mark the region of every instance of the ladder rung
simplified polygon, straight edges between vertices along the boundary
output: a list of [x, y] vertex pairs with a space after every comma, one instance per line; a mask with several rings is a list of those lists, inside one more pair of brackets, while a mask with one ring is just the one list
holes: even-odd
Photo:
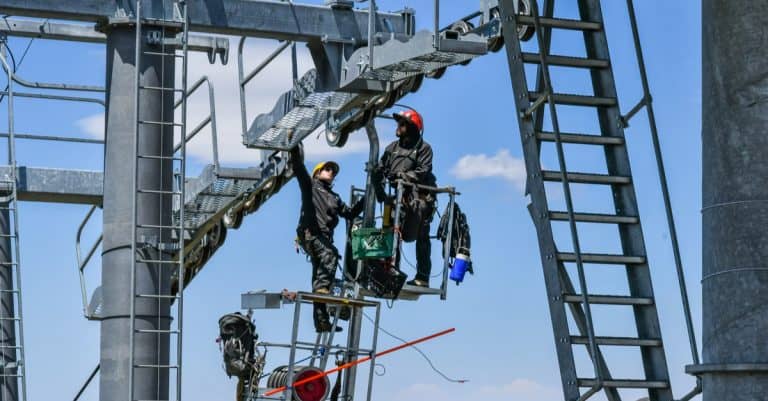
[[136, 330], [137, 333], [154, 334], [179, 334], [179, 330], [170, 330], [150, 329], [140, 329]]
[[17, 236], [14, 234], [0, 234], [0, 238], [14, 238]]
[[149, 86], [140, 86], [141, 89], [152, 90], [160, 91], [179, 92], [183, 92], [183, 89], [169, 88], [165, 87]]
[[184, 125], [180, 123], [178, 123], [167, 122], [161, 121], [141, 120], [138, 122], [141, 124], [153, 125], [172, 126], [180, 127]]
[[156, 194], [177, 195], [181, 195], [180, 191], [157, 190], [150, 189], [138, 189], [137, 192], [139, 193]]
[[1, 261], [0, 264], [0, 266], [17, 266], [18, 264], [17, 262], [13, 262]]
[[[560, 138], [561, 142], [566, 143], [580, 144], [597, 145], [625, 145], [625, 140], [621, 137], [615, 137], [599, 135], [561, 133]], [[551, 132], [538, 132], [536, 135], [539, 140], [543, 141], [554, 142], [556, 141], [555, 134]]]
[[[646, 258], [642, 256], [613, 255], [609, 254], [603, 254], [581, 253], [581, 258], [584, 263], [607, 264], [643, 264], [646, 262]], [[557, 259], [563, 262], [576, 262], [576, 254], [571, 252], [557, 252]]]
[[170, 160], [179, 161], [183, 160], [179, 157], [167, 156], [146, 155], [137, 155], [137, 158], [143, 159], [162, 160]]
[[143, 54], [148, 55], [157, 56], [168, 57], [172, 57], [183, 58], [183, 54], [169, 53], [159, 52], [145, 51], [147, 52], [143, 52]]
[[179, 262], [178, 261], [168, 260], [162, 260], [142, 259], [137, 259], [136, 262], [139, 263], [160, 264], [179, 264]]
[[0, 345], [0, 349], [20, 349], [23, 347], [19, 346], [16, 346]]
[[[569, 19], [557, 18], [539, 17], [539, 22], [542, 26], [555, 28], [575, 30], [594, 31], [598, 31], [602, 29], [602, 24], [595, 22]], [[533, 16], [517, 15], [518, 23], [533, 26], [535, 23]]]
[[[582, 173], [574, 173], [567, 173], [567, 175], [569, 182], [574, 183], [601, 184], [611, 185], [618, 184], [631, 184], [631, 178], [626, 176], [614, 176], [602, 174]], [[542, 171], [542, 176], [545, 181], [562, 181], [562, 174], [558, 171]]]
[[21, 321], [21, 319], [17, 317], [0, 317], [0, 321]]
[[163, 299], [177, 299], [180, 297], [177, 295], [155, 294], [137, 294], [136, 297], [139, 298]]
[[5, 290], [0, 290], [0, 293], [19, 293], [19, 290], [7, 290], [3, 289]]
[[[547, 55], [547, 62], [549, 66], [558, 66], [580, 68], [607, 68], [611, 65], [608, 60], [566, 56], [552, 55]], [[541, 62], [541, 56], [537, 53], [522, 53], [522, 58], [524, 62], [537, 64]]]
[[[581, 95], [556, 93], [552, 95], [555, 103], [556, 104], [578, 106], [609, 107], [617, 105], [617, 102], [615, 98]], [[543, 93], [532, 91], [529, 94], [529, 100], [533, 102], [537, 100]]]
[[[662, 346], [662, 341], [659, 339], [645, 339], [629, 337], [595, 337], [596, 345], [615, 346], [629, 346], [652, 347], [657, 347]], [[589, 345], [589, 339], [585, 336], [571, 336], [571, 343], [574, 344]]]
[[[639, 218], [634, 216], [624, 216], [608, 214], [586, 213], [574, 213], [574, 221], [581, 222], [617, 224], [636, 224], [639, 222]], [[562, 221], [568, 221], [569, 217], [568, 213], [563, 211], [550, 211], [549, 214], [551, 220]]]
[[[20, 374], [0, 374], [0, 378], [9, 377], [11, 377], [20, 378], [24, 376]], [[1, 370], [3, 368], [1, 367], [0, 367]]]
[[[602, 381], [602, 386], [610, 388], [628, 388], [651, 389], [663, 389], [669, 387], [669, 383], [665, 381], [654, 381], [630, 379], [613, 379], [611, 380], [606, 380]], [[578, 379], [579, 387], [593, 387], [598, 383], [595, 379]]]
[[[618, 305], [653, 305], [655, 301], [651, 298], [607, 295], [588, 295], [588, 302], [591, 304]], [[578, 294], [563, 294], [563, 300], [568, 303], [581, 303], [582, 300], [582, 296]]]
[[178, 365], [165, 365], [145, 364], [137, 364], [133, 366], [136, 368], [141, 368], [160, 369], [178, 369]]

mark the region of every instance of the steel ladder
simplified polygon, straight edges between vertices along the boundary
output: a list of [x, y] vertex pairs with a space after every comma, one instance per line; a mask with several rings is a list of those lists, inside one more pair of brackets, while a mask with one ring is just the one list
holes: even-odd
[[[0, 274], [6, 283], [10, 283], [12, 288], [0, 290], [0, 300], [5, 304], [0, 319], [0, 381], [5, 391], [0, 392], [0, 399], [7, 396], [14, 400], [26, 401], [26, 378], [22, 302], [21, 265], [19, 235], [19, 226], [17, 189], [17, 166], [15, 142], [14, 101], [14, 72], [6, 61], [4, 38], [0, 38], [0, 45], [4, 46], [0, 52], [0, 58], [7, 72], [7, 88], [5, 92], [8, 111], [8, 140], [7, 138], [9, 175], [0, 179], [2, 190], [0, 197], [0, 219], [4, 233], [0, 234], [0, 251], [3, 257], [0, 261]], [[17, 393], [21, 388], [21, 396]]]
[[[513, 0], [501, 0], [502, 23], [527, 173], [527, 191], [531, 199], [529, 210], [536, 227], [565, 401], [583, 401], [600, 392], [610, 401], [621, 401], [623, 389], [646, 389], [651, 401], [673, 401], [657, 312], [624, 133], [625, 123], [620, 112], [601, 8], [600, 0], [575, 0], [580, 19], [554, 18], [554, 0], [544, 0], [542, 14], [536, 0], [531, 0], [532, 16], [514, 15]], [[618, 337], [600, 336], [602, 325], [595, 325], [592, 312], [595, 305], [610, 305], [617, 308], [631, 308], [636, 329], [636, 336]], [[572, 184], [611, 189], [615, 213], [585, 213], [574, 209]], [[594, 224], [613, 225], [622, 249], [621, 254], [591, 253], [581, 248], [579, 232]], [[608, 347], [633, 347], [639, 350], [645, 377], [628, 379], [612, 377], [607, 357]], [[625, 267], [629, 294], [594, 294], [589, 292], [585, 270], [589, 264], [589, 271]], [[589, 71], [593, 94], [583, 95], [558, 93], [552, 88], [551, 66]], [[600, 134], [568, 133], [561, 131], [557, 113], [563, 106], [574, 106], [595, 111]], [[607, 173], [578, 172], [567, 169], [565, 152], [567, 143], [569, 150], [586, 147], [600, 147], [604, 152]], [[550, 55], [549, 51], [553, 31], [566, 30], [582, 32], [586, 55]], [[537, 45], [535, 52], [525, 52], [516, 34], [518, 25], [535, 26]], [[561, 183], [566, 210], [550, 210], [545, 182]], [[572, 251], [558, 250], [552, 222], [568, 222]], [[583, 372], [578, 372], [573, 346], [586, 346], [594, 377], [585, 377]], [[541, 148], [553, 144], [556, 149], [559, 170], [544, 170], [541, 160]], [[525, 69], [526, 65], [536, 65], [535, 89], [530, 89]], [[578, 287], [574, 287], [565, 265], [575, 266]], [[578, 333], [573, 335], [569, 326], [568, 309]], [[552, 131], [544, 130], [546, 112]]]
[[[134, 158], [132, 255], [133, 259], [131, 276], [130, 341], [129, 401], [138, 401], [134, 395], [137, 372], [141, 370], [152, 370], [162, 381], [166, 373], [175, 380], [175, 400], [181, 401], [182, 369], [183, 285], [179, 285], [176, 294], [171, 291], [171, 276], [177, 272], [179, 283], [184, 283], [184, 220], [186, 151], [187, 125], [188, 18], [186, 0], [174, 1], [174, 17], [162, 20], [142, 18], [140, 0], [136, 4], [136, 49]], [[140, 99], [143, 92], [160, 93], [160, 117], [153, 121], [141, 115]], [[145, 56], [161, 63], [160, 86], [153, 86], [142, 84], [142, 60]], [[152, 336], [160, 345], [161, 350], [156, 356], [136, 355], [136, 339], [140, 336]], [[142, 216], [136, 205], [142, 197], [149, 197], [160, 204], [160, 214], [156, 220]], [[136, 276], [139, 269], [146, 269], [157, 281], [154, 292], [146, 293], [147, 289], [137, 288]], [[175, 82], [166, 82], [165, 68], [174, 68], [178, 60], [182, 67], [181, 88], [176, 88]], [[140, 141], [160, 141], [160, 154], [143, 154]], [[161, 176], [147, 179], [139, 171], [141, 166], [149, 166], [159, 170]], [[180, 123], [174, 119], [174, 104], [177, 93], [181, 99]], [[165, 361], [162, 343], [172, 344], [175, 339], [175, 351]], [[138, 310], [139, 302], [143, 311], [147, 304], [156, 306], [159, 313], [144, 315]], [[170, 396], [163, 394], [164, 383], [159, 383], [157, 396], [151, 400], [163, 400]], [[169, 302], [176, 309], [167, 316], [161, 316], [161, 312]], [[169, 165], [180, 181], [166, 176]], [[157, 130], [158, 137], [153, 133], [139, 135], [145, 128]], [[175, 31], [182, 32], [181, 40], [174, 40]], [[143, 31], [143, 24], [153, 26], [152, 30]], [[170, 156], [162, 153], [169, 148], [174, 149]], [[180, 147], [174, 144], [178, 134]], [[173, 209], [178, 209], [178, 216], [173, 216]], [[168, 32], [174, 32], [173, 36], [166, 36]], [[157, 180], [154, 184], [145, 182]]]

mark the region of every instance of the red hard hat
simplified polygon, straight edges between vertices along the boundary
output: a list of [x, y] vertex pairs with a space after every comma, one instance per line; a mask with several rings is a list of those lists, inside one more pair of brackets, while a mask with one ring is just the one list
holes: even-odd
[[424, 130], [424, 125], [423, 120], [421, 116], [418, 112], [409, 109], [404, 111], [393, 114], [393, 118], [397, 121], [403, 120], [413, 124], [417, 127], [420, 132]]

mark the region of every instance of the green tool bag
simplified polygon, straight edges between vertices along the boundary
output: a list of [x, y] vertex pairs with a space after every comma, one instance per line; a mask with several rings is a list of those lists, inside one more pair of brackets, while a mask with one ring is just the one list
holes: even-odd
[[392, 257], [393, 250], [394, 234], [392, 229], [364, 228], [359, 228], [352, 231], [352, 254], [354, 259], [380, 259]]

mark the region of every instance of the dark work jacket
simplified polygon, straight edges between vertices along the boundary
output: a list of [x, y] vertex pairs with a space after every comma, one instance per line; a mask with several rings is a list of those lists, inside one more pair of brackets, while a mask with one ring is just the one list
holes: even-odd
[[432, 166], [433, 152], [430, 145], [420, 137], [416, 138], [405, 138], [395, 141], [386, 147], [380, 161], [383, 176], [392, 182], [396, 179], [398, 173], [409, 173], [417, 184], [436, 186], [436, 179], [432, 171]]
[[301, 190], [302, 201], [301, 214], [298, 227], [298, 232], [301, 238], [305, 229], [316, 235], [323, 235], [332, 241], [334, 230], [338, 224], [340, 216], [349, 219], [360, 214], [364, 206], [364, 202], [359, 202], [351, 208], [344, 203], [338, 194], [333, 191], [331, 185], [321, 180], [310, 177], [309, 173], [303, 163], [295, 163], [294, 172]]

